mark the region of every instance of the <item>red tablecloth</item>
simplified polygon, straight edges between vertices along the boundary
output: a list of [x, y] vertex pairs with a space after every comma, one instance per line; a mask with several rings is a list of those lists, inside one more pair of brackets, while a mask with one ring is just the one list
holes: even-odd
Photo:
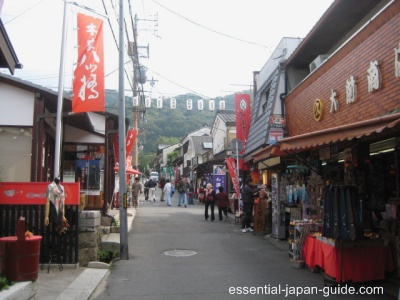
[[313, 237], [307, 237], [304, 250], [305, 263], [311, 268], [318, 266], [323, 269], [327, 275], [334, 278], [338, 282], [344, 282], [348, 281], [359, 282], [381, 280], [385, 278], [385, 271], [393, 271], [394, 269], [391, 252], [389, 246], [375, 245], [368, 246], [364, 244], [359, 247], [355, 241], [353, 247], [335, 247]]

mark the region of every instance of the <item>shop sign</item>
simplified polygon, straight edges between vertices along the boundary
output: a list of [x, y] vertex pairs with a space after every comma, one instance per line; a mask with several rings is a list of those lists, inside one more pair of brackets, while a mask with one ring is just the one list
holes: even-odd
[[270, 123], [272, 128], [282, 128], [286, 126], [286, 119], [283, 117], [279, 115], [271, 115], [270, 118]]
[[284, 137], [284, 132], [282, 128], [271, 128], [269, 131], [268, 142], [271, 146], [271, 144], [275, 144]]
[[[47, 188], [50, 182], [2, 182], [0, 185], [0, 205], [45, 205], [47, 202], [46, 196]], [[80, 187], [79, 183], [74, 183], [60, 182], [64, 188], [65, 198], [65, 205], [80, 205]]]
[[220, 192], [218, 190], [219, 186], [222, 186], [224, 189], [225, 191], [225, 175], [214, 175], [213, 178], [213, 187], [216, 192]]
[[225, 175], [225, 172], [222, 165], [213, 165], [213, 174], [216, 175]]

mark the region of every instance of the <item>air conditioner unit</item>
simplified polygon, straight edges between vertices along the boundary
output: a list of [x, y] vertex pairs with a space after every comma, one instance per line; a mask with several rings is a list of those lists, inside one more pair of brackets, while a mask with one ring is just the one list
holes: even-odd
[[325, 55], [320, 55], [315, 58], [313, 62], [309, 65], [310, 71], [311, 72], [312, 72], [316, 69], [327, 59], [329, 55], [323, 54]]

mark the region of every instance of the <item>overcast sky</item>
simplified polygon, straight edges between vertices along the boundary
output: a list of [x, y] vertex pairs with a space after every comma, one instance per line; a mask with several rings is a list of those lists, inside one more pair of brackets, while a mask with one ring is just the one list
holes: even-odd
[[[130, 11], [138, 15], [138, 46], [150, 46], [150, 55], [143, 51], [139, 62], [148, 67], [147, 78], [156, 80], [153, 88], [148, 83], [143, 87], [149, 96], [156, 97], [161, 96], [167, 98], [181, 94], [194, 93], [204, 98], [213, 98], [249, 88], [252, 82], [253, 71], [259, 71], [283, 37], [305, 37], [334, 0], [161, 0], [125, 0], [124, 8], [129, 40], [132, 40]], [[4, 0], [1, 17], [19, 59], [24, 66], [23, 70], [16, 70], [15, 76], [54, 89], [58, 87], [64, 2], [60, 0]], [[91, 8], [104, 15], [103, 1], [106, 6], [109, 18], [105, 20], [105, 59], [106, 89], [118, 89], [118, 50], [108, 22], [112, 24], [115, 36], [118, 42], [118, 0], [75, 0], [75, 2]], [[65, 87], [69, 89], [72, 85], [73, 62], [77, 59], [75, 54], [76, 35], [74, 31], [76, 13], [85, 11], [73, 5], [67, 4], [67, 25], [68, 39], [66, 43]], [[129, 96], [130, 82], [125, 77], [125, 88]], [[127, 69], [130, 75], [133, 68], [127, 63]], [[127, 55], [124, 61], [130, 61]], [[1, 72], [9, 73], [6, 69]]]

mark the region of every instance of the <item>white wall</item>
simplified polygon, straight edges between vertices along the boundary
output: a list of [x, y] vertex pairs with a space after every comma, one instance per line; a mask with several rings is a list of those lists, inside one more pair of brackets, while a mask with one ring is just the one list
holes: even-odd
[[66, 125], [65, 132], [65, 142], [81, 143], [86, 144], [86, 143], [103, 144], [105, 143], [105, 139], [104, 136], [101, 136], [84, 131], [76, 128], [69, 125]]
[[0, 125], [15, 126], [33, 126], [33, 119], [35, 93], [31, 92], [17, 88], [7, 84], [0, 82]]

